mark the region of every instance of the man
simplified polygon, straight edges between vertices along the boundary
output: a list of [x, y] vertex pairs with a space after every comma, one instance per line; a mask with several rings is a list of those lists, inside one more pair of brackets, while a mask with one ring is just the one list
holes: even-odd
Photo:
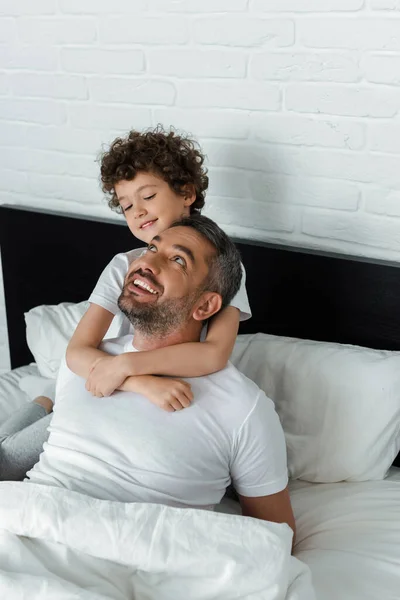
[[[64, 487], [99, 498], [128, 502], [150, 502], [182, 507], [212, 508], [221, 500], [231, 480], [238, 494], [244, 515], [277, 522], [286, 522], [294, 529], [294, 519], [287, 488], [286, 450], [283, 432], [273, 404], [258, 387], [230, 365], [213, 375], [188, 379], [195, 398], [189, 407], [175, 412], [163, 411], [140, 394], [128, 391], [118, 391], [108, 398], [94, 398], [85, 388], [85, 380], [71, 372], [63, 363], [57, 384], [55, 410], [50, 429], [50, 436], [39, 462], [27, 475], [32, 482]], [[217, 225], [204, 216], [192, 216], [181, 220], [152, 240], [144, 254], [130, 265], [118, 304], [133, 324], [135, 334], [102, 343], [104, 350], [113, 355], [158, 348], [186, 342], [198, 342], [204, 322], [229, 303], [239, 287], [241, 275], [240, 258], [234, 245]], [[129, 381], [122, 387], [129, 389]]]

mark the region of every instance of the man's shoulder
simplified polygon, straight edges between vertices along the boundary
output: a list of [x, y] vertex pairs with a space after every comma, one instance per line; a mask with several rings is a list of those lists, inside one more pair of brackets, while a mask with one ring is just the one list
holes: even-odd
[[205, 391], [211, 393], [214, 403], [223, 400], [225, 406], [229, 405], [232, 409], [237, 406], [242, 408], [246, 413], [253, 408], [257, 400], [262, 392], [256, 383], [248, 378], [235, 367], [232, 363], [228, 362], [227, 366], [224, 369], [203, 377], [196, 378], [200, 384], [200, 388]]

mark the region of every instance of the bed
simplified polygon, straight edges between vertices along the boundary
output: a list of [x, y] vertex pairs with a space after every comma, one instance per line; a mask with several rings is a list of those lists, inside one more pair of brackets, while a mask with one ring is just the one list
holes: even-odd
[[[290, 600], [311, 600], [312, 596], [303, 563], [309, 567], [317, 598], [328, 600], [394, 600], [400, 598], [400, 461], [400, 406], [396, 370], [400, 371], [400, 265], [295, 248], [236, 240], [247, 272], [247, 289], [253, 313], [252, 319], [241, 324], [240, 334], [233, 358], [239, 368], [252, 377], [279, 403], [285, 394], [299, 392], [301, 413], [288, 412], [283, 402], [280, 416], [288, 432], [289, 458], [293, 461], [291, 495], [298, 528], [295, 555], [299, 560], [290, 566], [290, 583], [285, 596], [279, 586], [273, 591], [251, 595], [235, 591], [217, 593], [214, 580], [214, 595], [195, 596], [192, 590], [185, 597], [245, 598], [286, 598]], [[27, 346], [24, 315], [34, 307], [64, 303], [80, 303], [87, 299], [103, 267], [116, 253], [135, 247], [135, 241], [124, 223], [2, 206], [0, 210], [0, 237], [12, 371], [0, 379], [0, 411], [5, 414], [27, 398], [19, 384], [24, 377], [38, 375], [37, 361]], [[98, 563], [76, 535], [71, 543], [75, 553], [69, 564], [76, 575], [75, 580], [43, 558], [41, 569], [52, 573], [53, 595], [45, 595], [37, 580], [36, 567], [25, 575], [38, 597], [126, 598], [126, 590], [111, 588], [101, 596], [96, 578], [115, 556], [107, 554], [96, 556]], [[25, 541], [35, 537], [42, 556], [60, 552], [60, 565], [66, 564], [65, 541], [58, 530], [48, 542], [24, 520], [22, 527], [19, 512], [8, 530], [4, 530], [11, 506], [21, 502], [33, 521], [44, 501], [52, 503], [52, 498], [37, 496], [21, 497], [21, 484], [5, 484], [0, 489], [0, 528], [6, 541], [15, 540], [16, 556], [29, 562], [32, 547]], [[347, 379], [340, 410], [346, 413], [346, 420], [340, 421], [340, 414], [327, 423], [325, 410], [322, 416], [325, 429], [318, 456], [311, 456], [309, 447], [297, 453], [298, 424], [314, 411], [309, 387], [300, 388], [303, 380], [315, 376], [317, 365], [324, 377], [319, 382], [321, 391], [337, 378]], [[0, 570], [10, 599], [20, 583], [12, 575], [17, 567], [4, 559], [0, 544]], [[354, 438], [337, 448], [330, 428], [353, 426]], [[265, 363], [281, 369], [286, 382], [284, 391], [265, 374]], [[83, 586], [78, 558], [89, 552], [85, 569], [91, 570], [93, 582]], [[226, 498], [217, 512], [237, 519], [238, 505]], [[364, 431], [363, 420], [367, 405], [376, 430]], [[85, 507], [103, 516], [106, 530], [109, 517], [105, 506]], [[165, 515], [149, 515], [149, 528], [166, 520]], [[295, 362], [298, 356], [297, 372], [288, 379], [287, 365]], [[363, 399], [354, 399], [354, 392], [364, 384]], [[358, 451], [357, 460], [348, 463], [346, 453]], [[115, 569], [116, 580], [126, 566], [122, 560]], [[64, 508], [72, 511], [76, 498], [72, 495]], [[246, 578], [254, 577], [251, 563], [246, 564]], [[312, 468], [300, 460], [300, 455], [314, 461]], [[321, 465], [326, 465], [330, 476], [321, 475]], [[163, 588], [157, 597], [172, 597]], [[238, 573], [241, 557], [234, 564]], [[385, 423], [378, 420], [385, 411]], [[359, 416], [360, 430], [354, 429]], [[12, 396], [14, 404], [5, 401]], [[218, 577], [225, 566], [221, 563]]]

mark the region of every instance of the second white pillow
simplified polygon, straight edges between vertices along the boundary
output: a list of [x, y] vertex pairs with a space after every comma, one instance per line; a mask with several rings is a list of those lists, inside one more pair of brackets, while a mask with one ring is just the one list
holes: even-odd
[[302, 479], [313, 482], [363, 481], [383, 478], [400, 449], [400, 353], [375, 350], [353, 346], [278, 337], [260, 334], [238, 336], [231, 361], [247, 376], [256, 382], [274, 402], [282, 423], [287, 443], [289, 471], [292, 478]]

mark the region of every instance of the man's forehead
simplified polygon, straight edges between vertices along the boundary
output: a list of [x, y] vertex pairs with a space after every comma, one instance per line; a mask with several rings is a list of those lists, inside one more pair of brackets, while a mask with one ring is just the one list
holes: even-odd
[[179, 246], [184, 247], [191, 252], [195, 260], [200, 258], [207, 259], [214, 249], [212, 245], [202, 234], [192, 227], [182, 226], [175, 226], [164, 231], [160, 234], [154, 237], [152, 241], [164, 245], [169, 245], [175, 247]]

